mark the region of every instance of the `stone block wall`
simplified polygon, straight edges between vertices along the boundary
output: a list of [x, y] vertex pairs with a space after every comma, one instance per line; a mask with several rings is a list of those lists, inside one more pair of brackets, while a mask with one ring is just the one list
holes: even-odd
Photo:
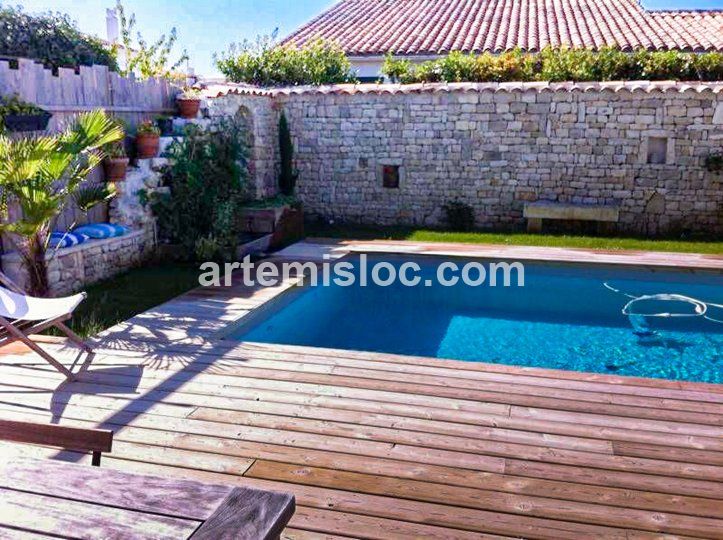
[[[523, 206], [528, 201], [544, 200], [620, 207], [620, 221], [615, 228], [620, 233], [665, 234], [689, 230], [711, 234], [723, 233], [723, 177], [704, 170], [705, 157], [723, 149], [723, 83], [694, 84], [666, 83], [573, 83], [469, 84], [409, 86], [369, 85], [229, 94], [215, 100], [219, 113], [234, 114], [240, 107], [255, 114], [256, 156], [263, 152], [264, 190], [274, 181], [272, 149], [276, 149], [278, 110], [286, 110], [296, 145], [296, 164], [300, 173], [297, 190], [307, 212], [331, 219], [379, 225], [403, 224], [433, 226], [444, 225], [443, 204], [457, 199], [474, 207], [477, 226], [502, 229], [523, 227]], [[385, 165], [398, 167], [399, 188], [383, 187], [382, 174]]]
[[262, 94], [253, 96], [231, 95], [209, 100], [207, 112], [211, 120], [221, 117], [231, 117], [246, 123], [248, 134], [248, 139], [250, 154], [248, 158], [248, 165], [253, 195], [260, 198], [276, 195], [277, 177], [278, 145], [278, 108], [273, 99]]
[[[55, 251], [48, 250], [48, 277], [52, 294], [58, 296], [76, 292], [88, 285], [114, 276], [139, 265], [151, 256], [155, 247], [153, 228], [147, 227], [116, 238], [97, 240], [90, 240], [80, 245]], [[27, 273], [17, 252], [2, 254], [3, 272], [22, 288], [26, 289]]]

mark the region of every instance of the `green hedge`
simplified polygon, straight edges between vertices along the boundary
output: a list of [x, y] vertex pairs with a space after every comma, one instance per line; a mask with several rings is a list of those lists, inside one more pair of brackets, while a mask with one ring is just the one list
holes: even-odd
[[68, 16], [58, 13], [46, 13], [38, 15], [31, 15], [24, 12], [18, 7], [6, 7], [0, 4], [0, 57], [18, 57], [34, 59], [40, 61], [48, 68], [69, 67], [76, 68], [81, 65], [106, 65], [113, 70], [117, 70], [116, 54], [104, 45], [102, 41], [94, 37], [83, 34]]
[[598, 51], [583, 49], [547, 48], [538, 53], [526, 53], [516, 50], [496, 55], [485, 53], [477, 55], [454, 52], [440, 59], [415, 64], [405, 59], [395, 59], [392, 54], [388, 54], [381, 72], [393, 81], [405, 84], [427, 82], [497, 82], [520, 81], [593, 81], [628, 80], [682, 80], [715, 81], [723, 80], [723, 53], [684, 53], [675, 51], [653, 52], [642, 50], [626, 53], [609, 46]]
[[254, 45], [246, 42], [238, 46], [233, 46], [225, 53], [215, 58], [219, 70], [231, 81], [266, 87], [285, 86], [335, 84], [355, 82], [350, 63], [342, 49], [333, 43], [319, 39], [300, 47], [289, 44], [285, 45], [276, 45], [271, 38], [260, 38]]

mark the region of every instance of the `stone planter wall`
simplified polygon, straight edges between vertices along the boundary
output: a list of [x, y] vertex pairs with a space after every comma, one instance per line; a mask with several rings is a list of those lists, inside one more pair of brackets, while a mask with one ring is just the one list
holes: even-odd
[[[660, 83], [572, 83], [472, 84], [408, 86], [372, 85], [268, 91], [233, 89], [212, 101], [217, 113], [234, 114], [240, 109], [253, 112], [256, 157], [263, 153], [264, 189], [268, 188], [272, 165], [272, 148], [276, 149], [278, 110], [285, 109], [293, 134], [300, 177], [297, 186], [306, 213], [331, 219], [380, 225], [444, 225], [443, 204], [455, 199], [472, 205], [479, 228], [520, 228], [524, 225], [523, 208], [526, 202], [539, 200], [620, 206], [620, 221], [613, 229], [626, 234], [665, 234], [686, 231], [723, 234], [723, 177], [704, 170], [705, 157], [723, 148], [723, 83]], [[384, 166], [396, 172], [400, 187], [383, 187]]]
[[[49, 250], [48, 277], [53, 295], [64, 295], [79, 291], [89, 284], [108, 278], [134, 267], [138, 266], [152, 255], [155, 246], [153, 230], [149, 227], [144, 229], [137, 230], [120, 237], [100, 240], [90, 240], [80, 245], [55, 251]], [[17, 253], [2, 254], [2, 270], [17, 284], [22, 288], [26, 287], [27, 274]]]
[[[139, 191], [144, 190], [148, 193], [159, 190], [160, 179], [158, 168], [165, 163], [164, 157], [138, 161], [137, 167], [130, 167], [124, 180], [115, 184], [119, 194], [110, 202], [109, 213], [110, 221], [133, 229], [130, 233], [120, 237], [101, 240], [91, 240], [73, 247], [47, 251], [48, 263], [48, 272], [51, 294], [57, 296], [74, 293], [93, 283], [109, 278], [141, 264], [153, 256], [156, 244], [155, 231], [155, 220], [149, 207], [140, 203]], [[17, 252], [10, 252], [1, 255], [3, 272], [24, 289], [28, 283], [27, 273]]]

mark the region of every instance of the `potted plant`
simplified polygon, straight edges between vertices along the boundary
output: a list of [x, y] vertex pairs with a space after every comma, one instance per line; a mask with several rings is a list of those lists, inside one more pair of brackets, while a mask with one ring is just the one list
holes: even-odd
[[199, 111], [202, 97], [201, 93], [199, 90], [191, 88], [184, 88], [184, 91], [176, 97], [180, 116], [185, 119], [195, 119]]
[[29, 131], [42, 131], [46, 129], [52, 114], [33, 104], [21, 100], [17, 94], [0, 98], [0, 120], [7, 130], [12, 132]]
[[103, 162], [106, 180], [108, 182], [119, 182], [125, 179], [129, 163], [129, 159], [126, 154], [123, 144], [120, 140], [105, 147], [106, 156]]
[[173, 122], [173, 118], [169, 116], [165, 115], [160, 115], [156, 117], [156, 124], [161, 132], [161, 136], [172, 136], [174, 131]]
[[138, 125], [136, 132], [136, 139], [137, 159], [146, 159], [155, 157], [158, 153], [160, 144], [159, 141], [161, 131], [152, 121], [145, 121]]

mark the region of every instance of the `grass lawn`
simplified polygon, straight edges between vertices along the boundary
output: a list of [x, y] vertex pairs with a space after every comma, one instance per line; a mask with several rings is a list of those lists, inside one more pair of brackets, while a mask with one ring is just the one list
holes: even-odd
[[306, 227], [307, 237], [323, 237], [364, 240], [375, 239], [419, 241], [426, 242], [453, 242], [479, 244], [492, 244], [584, 248], [611, 250], [630, 250], [684, 252], [712, 254], [723, 254], [723, 238], [715, 239], [651, 239], [539, 234], [474, 232], [464, 233], [406, 227], [395, 227], [381, 228], [339, 225], [312, 224]]
[[144, 311], [167, 301], [198, 286], [199, 265], [177, 263], [149, 266], [135, 269], [111, 279], [86, 287], [88, 298], [78, 307], [69, 325], [75, 331], [83, 337], [88, 337]]

